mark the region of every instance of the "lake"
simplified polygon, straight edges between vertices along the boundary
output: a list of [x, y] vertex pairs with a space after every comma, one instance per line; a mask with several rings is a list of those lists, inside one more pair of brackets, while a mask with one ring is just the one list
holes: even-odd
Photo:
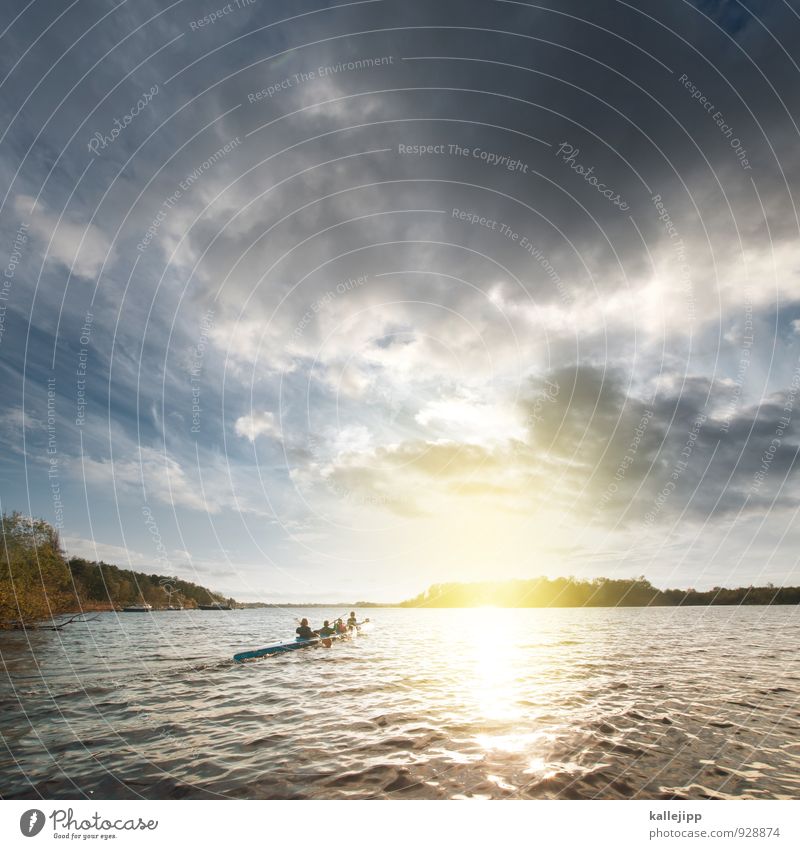
[[0, 736], [0, 796], [7, 798], [389, 798], [412, 799], [469, 798], [798, 798], [800, 779], [800, 610], [787, 607], [766, 607], [461, 610], [377, 609], [366, 611], [376, 626], [354, 641], [300, 651], [241, 665], [230, 662], [232, 653], [292, 638], [297, 617], [307, 614], [315, 627], [341, 609], [156, 612], [152, 614], [102, 614], [92, 623], [71, 625], [61, 632], [0, 632]]

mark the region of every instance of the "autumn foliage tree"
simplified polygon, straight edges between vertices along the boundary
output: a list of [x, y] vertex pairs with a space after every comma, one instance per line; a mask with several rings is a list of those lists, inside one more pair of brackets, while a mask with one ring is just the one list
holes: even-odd
[[31, 518], [15, 512], [2, 515], [2, 537], [0, 541], [0, 625], [29, 624], [46, 619], [73, 608], [75, 603], [70, 572], [61, 548], [58, 532], [44, 520]]
[[58, 532], [44, 520], [31, 518], [15, 512], [2, 515], [2, 537], [0, 541], [0, 627], [30, 627], [59, 614], [118, 609], [126, 605], [147, 602], [156, 609], [172, 604], [189, 608], [216, 602], [225, 602], [233, 608], [236, 602], [206, 588], [182, 579], [121, 569], [115, 565], [73, 557], [67, 560], [61, 548]]

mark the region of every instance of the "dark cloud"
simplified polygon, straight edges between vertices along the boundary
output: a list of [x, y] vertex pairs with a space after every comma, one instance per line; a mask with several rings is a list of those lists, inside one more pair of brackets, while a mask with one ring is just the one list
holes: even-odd
[[[431, 2], [338, 4], [256, 3], [198, 27], [208, 8], [200, 2], [64, 5], [46, 0], [29, 7], [14, 1], [0, 57], [3, 133], [0, 275], [12, 264], [0, 337], [8, 433], [18, 449], [9, 453], [10, 501], [27, 501], [20, 421], [46, 416], [48, 379], [54, 378], [64, 475], [89, 456], [98, 481], [118, 463], [128, 484], [118, 495], [134, 544], [144, 551], [147, 538], [136, 513], [137, 468], [168, 504], [163, 473], [177, 481], [176, 507], [199, 535], [206, 473], [214, 482], [214, 515], [239, 531], [238, 513], [275, 516], [312, 537], [329, 518], [361, 507], [436, 520], [468, 504], [519, 515], [555, 508], [582, 527], [655, 527], [681, 517], [717, 525], [736, 515], [768, 517], [796, 504], [794, 453], [798, 443], [792, 389], [798, 355], [797, 161], [798, 68], [792, 53], [800, 21], [789, 5], [765, 0], [621, 3], [574, 0], [549, 8], [520, 3]], [[88, 348], [87, 423], [77, 426], [78, 358]], [[90, 535], [84, 497], [78, 490], [75, 534]], [[262, 559], [267, 544], [247, 525], [251, 561]], [[31, 427], [25, 438], [36, 452], [46, 435]], [[342, 532], [335, 543], [348, 550], [363, 542]], [[16, 257], [15, 238], [25, 222], [29, 239]], [[236, 422], [274, 422], [257, 433]], [[89, 343], [80, 342], [88, 313], [93, 319]], [[105, 493], [97, 481], [88, 503]]]
[[594, 518], [601, 516], [604, 522], [633, 524], [654, 521], [654, 516], [667, 523], [680, 516], [695, 521], [713, 521], [728, 513], [750, 512], [797, 507], [799, 491], [795, 477], [800, 439], [797, 405], [798, 384], [774, 394], [755, 407], [731, 408], [731, 387], [703, 378], [673, 379], [673, 388], [649, 400], [631, 395], [623, 374], [586, 365], [553, 371], [546, 384], [523, 405], [530, 427], [530, 438], [537, 448], [571, 468], [569, 489], [576, 494], [574, 505]]

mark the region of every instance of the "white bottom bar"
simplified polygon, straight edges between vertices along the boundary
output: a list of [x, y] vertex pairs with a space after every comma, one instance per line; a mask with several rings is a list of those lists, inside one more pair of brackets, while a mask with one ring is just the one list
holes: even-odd
[[[3, 846], [34, 846], [31, 841], [65, 844], [162, 847], [209, 846], [303, 849], [371, 844], [380, 849], [439, 846], [476, 847], [575, 847], [597, 849], [640, 849], [644, 847], [800, 847], [800, 801], [706, 801], [700, 802], [582, 801], [435, 802], [417, 801], [61, 801], [53, 803], [32, 800], [0, 802], [0, 838]], [[40, 829], [32, 838], [22, 830]]]

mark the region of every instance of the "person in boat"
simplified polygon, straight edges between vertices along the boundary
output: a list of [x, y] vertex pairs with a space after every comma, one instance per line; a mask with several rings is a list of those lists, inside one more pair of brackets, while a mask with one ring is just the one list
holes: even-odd
[[341, 635], [347, 633], [348, 629], [345, 625], [342, 618], [338, 618], [335, 623], [335, 629], [337, 634]]
[[335, 629], [330, 626], [329, 620], [325, 620], [322, 627], [316, 633], [321, 637], [330, 637], [336, 633]]
[[351, 629], [355, 628], [358, 624], [355, 612], [351, 610], [349, 617], [347, 621], [347, 628]]
[[300, 626], [296, 629], [297, 639], [304, 640], [312, 639], [318, 634], [310, 628], [307, 617], [301, 620]]

